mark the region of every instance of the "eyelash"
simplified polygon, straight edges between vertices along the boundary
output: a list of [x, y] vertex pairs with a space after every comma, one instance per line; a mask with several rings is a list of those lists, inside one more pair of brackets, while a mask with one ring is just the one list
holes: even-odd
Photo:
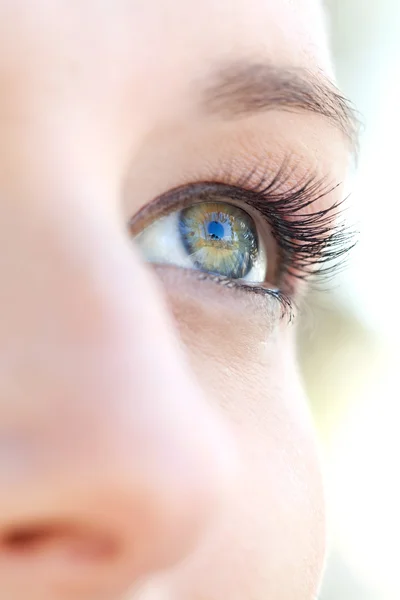
[[[187, 202], [191, 197], [198, 203], [203, 195], [219, 193], [239, 204], [247, 206], [260, 215], [269, 227], [277, 245], [280, 277], [278, 284], [280, 289], [269, 289], [265, 287], [202, 272], [198, 274], [198, 279], [207, 279], [224, 286], [269, 296], [277, 300], [281, 307], [281, 317], [287, 317], [290, 323], [294, 318], [295, 294], [294, 280], [311, 281], [320, 284], [327, 281], [342, 268], [347, 255], [356, 243], [354, 231], [341, 219], [345, 199], [335, 202], [327, 208], [312, 212], [311, 208], [314, 204], [335, 190], [340, 184], [328, 186], [326, 180], [311, 176], [291, 187], [286, 186], [293, 173], [285, 162], [274, 177], [268, 181], [268, 172], [264, 173], [255, 180], [254, 171], [240, 178], [228, 177], [229, 183], [218, 181], [208, 181], [185, 185], [168, 192], [159, 199], [162, 211], [171, 210], [171, 204], [182, 206], [182, 198]], [[146, 209], [140, 213], [148, 213]], [[136, 221], [136, 216], [131, 222]]]
[[328, 185], [325, 180], [312, 176], [285, 190], [290, 174], [284, 165], [270, 182], [266, 183], [267, 175], [263, 175], [258, 182], [249, 184], [250, 176], [235, 184], [223, 185], [224, 193], [234, 200], [243, 202], [257, 211], [269, 226], [278, 248], [280, 262], [281, 282], [288, 291], [289, 295], [294, 293], [293, 279], [317, 283], [318, 287], [328, 281], [342, 269], [348, 254], [356, 244], [356, 232], [343, 220], [344, 206], [347, 198], [337, 201], [326, 208], [312, 212], [311, 208], [314, 204], [330, 194], [342, 184]]

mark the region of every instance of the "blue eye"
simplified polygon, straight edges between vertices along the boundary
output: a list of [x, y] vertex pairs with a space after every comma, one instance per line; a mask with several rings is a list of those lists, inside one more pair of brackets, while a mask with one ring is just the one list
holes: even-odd
[[234, 279], [241, 279], [255, 283], [262, 283], [266, 280], [267, 263], [264, 245], [258, 234], [256, 224], [249, 214], [237, 206], [226, 202], [197, 202], [179, 211], [174, 211], [152, 222], [135, 237], [137, 243], [147, 261], [160, 264], [172, 264], [180, 267], [193, 269]]
[[191, 259], [195, 268], [204, 271], [232, 278], [244, 278], [250, 271], [257, 260], [258, 254], [258, 237], [255, 225], [250, 216], [238, 207], [224, 203], [211, 202], [197, 203], [181, 211], [179, 218], [179, 229], [183, 245]]

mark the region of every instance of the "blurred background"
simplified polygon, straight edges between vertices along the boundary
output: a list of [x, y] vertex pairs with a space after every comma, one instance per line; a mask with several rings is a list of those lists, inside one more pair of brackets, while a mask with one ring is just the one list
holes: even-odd
[[300, 354], [306, 384], [319, 428], [325, 465], [329, 518], [330, 549], [325, 579], [319, 600], [400, 600], [400, 395], [399, 391], [400, 347], [399, 295], [397, 245], [400, 240], [400, 197], [398, 177], [400, 173], [400, 0], [327, 0], [332, 44], [339, 86], [353, 100], [361, 114], [364, 125], [358, 168], [351, 183], [352, 213], [349, 218], [358, 224], [359, 243], [352, 255], [347, 269], [337, 280], [330, 295], [312, 295], [305, 325], [301, 335]]

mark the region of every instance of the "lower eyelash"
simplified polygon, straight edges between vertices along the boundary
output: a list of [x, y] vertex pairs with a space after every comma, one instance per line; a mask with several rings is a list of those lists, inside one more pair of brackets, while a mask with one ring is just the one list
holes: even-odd
[[207, 280], [231, 289], [239, 289], [244, 292], [253, 293], [272, 298], [279, 303], [281, 310], [281, 319], [287, 318], [288, 324], [293, 323], [295, 318], [295, 307], [293, 299], [286, 294], [282, 290], [268, 288], [255, 284], [250, 284], [238, 279], [231, 279], [227, 277], [201, 271], [199, 271], [197, 278], [200, 280]]

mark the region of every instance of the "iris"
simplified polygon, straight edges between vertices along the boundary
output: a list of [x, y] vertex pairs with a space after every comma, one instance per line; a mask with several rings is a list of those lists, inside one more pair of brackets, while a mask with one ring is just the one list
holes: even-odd
[[258, 258], [259, 246], [256, 226], [250, 215], [236, 206], [222, 202], [202, 202], [190, 206], [179, 213], [179, 231], [183, 245], [195, 267], [200, 270], [232, 278], [243, 278], [250, 272]]

